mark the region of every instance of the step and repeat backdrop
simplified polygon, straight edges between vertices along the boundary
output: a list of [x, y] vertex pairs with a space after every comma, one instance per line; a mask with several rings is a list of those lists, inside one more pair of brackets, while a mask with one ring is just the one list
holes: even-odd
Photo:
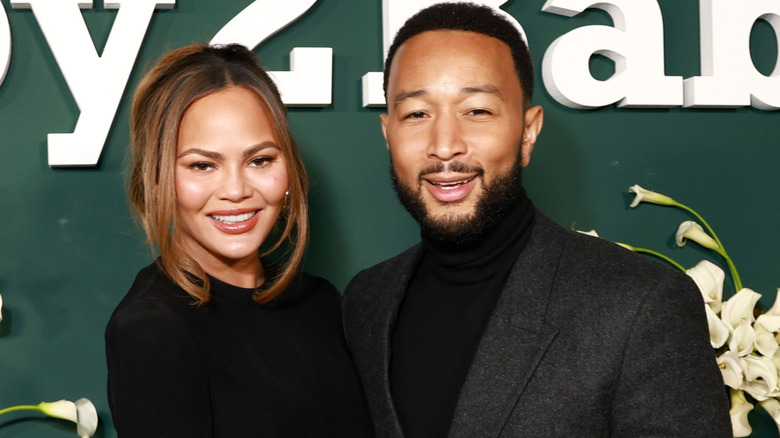
[[[0, 173], [0, 294], [3, 298], [3, 319], [0, 323], [0, 407], [85, 397], [95, 404], [101, 421], [96, 436], [115, 437], [107, 402], [103, 331], [111, 313], [128, 289], [137, 271], [154, 258], [124, 199], [129, 136], [128, 123], [132, 93], [144, 73], [163, 53], [186, 44], [239, 42], [252, 48], [279, 83], [310, 179], [311, 239], [304, 270], [329, 278], [341, 291], [356, 272], [398, 253], [419, 240], [418, 227], [397, 202], [390, 182], [388, 157], [378, 118], [384, 111], [381, 72], [385, 52], [395, 31], [410, 14], [435, 1], [389, 0], [220, 0], [2, 0], [0, 11]], [[524, 29], [535, 62], [536, 90], [533, 102], [544, 107], [545, 124], [523, 180], [535, 204], [565, 227], [597, 231], [604, 238], [662, 252], [689, 268], [704, 258], [721, 264], [717, 256], [692, 244], [679, 249], [674, 240], [678, 224], [693, 217], [679, 209], [643, 204], [631, 210], [633, 183], [668, 195], [698, 211], [716, 231], [740, 273], [743, 283], [763, 295], [759, 305], [770, 308], [780, 284], [780, 199], [779, 195], [780, 72], [777, 68], [780, 0], [717, 1], [631, 0], [582, 1], [578, 0], [496, 0], [481, 2], [500, 8]], [[0, 416], [1, 437], [74, 436], [74, 425], [38, 415]], [[773, 436], [776, 430], [770, 420], [757, 414], [755, 436]], [[724, 298], [735, 294], [727, 275]]]

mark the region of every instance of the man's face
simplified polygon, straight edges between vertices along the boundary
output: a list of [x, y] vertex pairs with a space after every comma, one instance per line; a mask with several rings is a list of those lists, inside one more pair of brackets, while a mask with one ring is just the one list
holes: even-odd
[[495, 209], [486, 204], [501, 203], [510, 184], [512, 190], [518, 190], [520, 169], [528, 164], [534, 143], [542, 125], [542, 111], [539, 106], [524, 110], [524, 98], [509, 47], [499, 40], [482, 34], [459, 31], [428, 31], [412, 37], [400, 46], [392, 63], [387, 86], [388, 114], [381, 116], [382, 127], [391, 155], [395, 183], [402, 202], [423, 226], [456, 238], [469, 228], [485, 220]]

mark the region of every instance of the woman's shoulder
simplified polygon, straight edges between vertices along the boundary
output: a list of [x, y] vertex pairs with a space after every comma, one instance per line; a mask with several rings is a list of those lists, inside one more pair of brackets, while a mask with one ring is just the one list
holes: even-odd
[[281, 295], [271, 302], [282, 306], [287, 305], [310, 304], [318, 306], [326, 305], [340, 306], [341, 295], [333, 284], [325, 278], [307, 273], [299, 271]]
[[143, 333], [147, 333], [156, 337], [169, 335], [174, 336], [181, 335], [187, 332], [183, 318], [183, 314], [194, 308], [194, 302], [190, 296], [165, 276], [154, 263], [139, 271], [130, 289], [113, 312], [106, 328], [106, 337], [124, 337], [130, 333], [135, 337]]

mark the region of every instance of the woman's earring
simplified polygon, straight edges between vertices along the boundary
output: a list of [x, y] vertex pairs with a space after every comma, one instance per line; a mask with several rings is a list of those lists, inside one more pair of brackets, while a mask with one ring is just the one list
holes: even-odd
[[288, 189], [285, 194], [285, 198], [284, 203], [281, 209], [278, 217], [278, 221], [282, 222], [287, 220], [289, 217], [290, 208], [289, 203], [289, 189]]

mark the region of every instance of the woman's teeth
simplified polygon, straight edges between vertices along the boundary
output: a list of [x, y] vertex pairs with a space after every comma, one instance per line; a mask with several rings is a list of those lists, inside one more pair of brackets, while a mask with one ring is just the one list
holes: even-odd
[[237, 215], [209, 215], [214, 219], [220, 222], [228, 224], [233, 224], [245, 221], [253, 217], [258, 211], [251, 212]]

